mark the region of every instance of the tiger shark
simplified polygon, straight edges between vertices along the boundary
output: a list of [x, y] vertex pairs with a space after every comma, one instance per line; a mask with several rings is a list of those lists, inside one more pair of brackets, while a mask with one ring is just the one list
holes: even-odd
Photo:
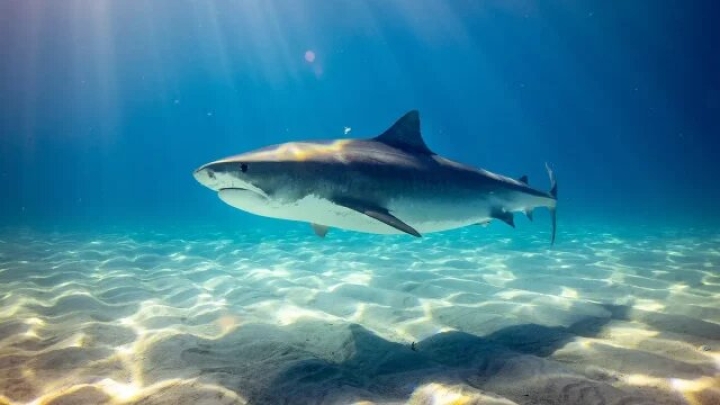
[[534, 207], [545, 207], [549, 209], [552, 225], [551, 244], [555, 242], [556, 225], [557, 183], [552, 170], [546, 163], [551, 185], [549, 193], [529, 187], [526, 175], [515, 179], [453, 161], [431, 151], [421, 136], [419, 112], [412, 109], [381, 134], [371, 138], [291, 142], [267, 147], [208, 163], [195, 170], [194, 177], [198, 182], [216, 192], [221, 200], [233, 207], [256, 215], [310, 223], [318, 236], [324, 237], [331, 227], [376, 234], [408, 234], [419, 238], [422, 234], [442, 231], [499, 220], [514, 227], [514, 212], [524, 212], [531, 221]]

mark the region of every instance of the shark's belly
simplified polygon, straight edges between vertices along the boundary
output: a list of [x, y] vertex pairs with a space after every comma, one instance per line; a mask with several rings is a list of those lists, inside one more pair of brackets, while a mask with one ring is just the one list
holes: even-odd
[[[287, 215], [286, 219], [315, 223], [331, 227], [363, 232], [381, 234], [399, 234], [403, 232], [380, 221], [351, 209], [337, 205], [328, 200], [311, 197], [307, 197], [299, 202], [291, 209], [284, 210]], [[480, 222], [481, 218], [475, 215], [471, 216], [463, 215], [459, 212], [455, 215], [433, 215], [434, 208], [427, 204], [419, 206], [399, 203], [389, 205], [388, 209], [391, 214], [412, 227], [422, 234], [443, 231], [463, 227]]]
[[[264, 199], [259, 197], [255, 198], [250, 197], [243, 192], [226, 192], [219, 195], [222, 200], [233, 207], [261, 216], [319, 224], [331, 227], [363, 232], [381, 234], [398, 234], [403, 232], [395, 228], [359, 212], [336, 204], [329, 200], [312, 196], [308, 196], [288, 204], [282, 204]], [[472, 209], [429, 201], [394, 200], [390, 202], [387, 207], [389, 212], [421, 233], [427, 233], [443, 231], [463, 227], [488, 220], [489, 212], [483, 209], [478, 209], [477, 205]]]

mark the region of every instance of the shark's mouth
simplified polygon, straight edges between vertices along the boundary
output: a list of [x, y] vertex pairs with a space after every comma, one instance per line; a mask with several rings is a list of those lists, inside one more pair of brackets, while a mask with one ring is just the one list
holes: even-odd
[[222, 193], [226, 193], [233, 192], [238, 193], [242, 192], [249, 193], [253, 193], [258, 195], [265, 199], [269, 199], [269, 195], [265, 191], [258, 187], [254, 185], [248, 183], [246, 184], [242, 184], [242, 187], [234, 184], [230, 187], [224, 187], [217, 190], [218, 194]]
[[262, 207], [268, 207], [269, 200], [265, 194], [257, 192], [257, 191], [244, 188], [224, 188], [219, 190], [218, 191], [218, 197], [224, 202], [229, 205], [239, 209], [255, 213], [261, 210]]
[[253, 191], [246, 188], [236, 187], [229, 187], [225, 188], [222, 188], [218, 189], [218, 193], [225, 191], [231, 190], [246, 191]]

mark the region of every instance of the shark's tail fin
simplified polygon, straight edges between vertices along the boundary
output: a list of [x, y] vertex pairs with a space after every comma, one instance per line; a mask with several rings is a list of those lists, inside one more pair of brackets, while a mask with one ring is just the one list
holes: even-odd
[[550, 212], [552, 225], [551, 244], [554, 244], [556, 235], [556, 215], [557, 193], [557, 182], [554, 173], [548, 164], [546, 162], [546, 169], [547, 169], [551, 184], [550, 194], [555, 200], [555, 205], [548, 207]]

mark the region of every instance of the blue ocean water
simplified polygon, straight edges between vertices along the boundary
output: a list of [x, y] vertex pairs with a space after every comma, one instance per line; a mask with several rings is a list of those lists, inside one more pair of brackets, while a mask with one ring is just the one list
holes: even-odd
[[[328, 403], [481, 400], [485, 403], [616, 403], [631, 396], [641, 403], [719, 404], [720, 342], [720, 259], [717, 136], [720, 131], [720, 62], [716, 50], [718, 6], [712, 2], [563, 0], [409, 1], [201, 1], [0, 1], [0, 244], [0, 380], [0, 404], [62, 399], [83, 403], [150, 401], [182, 402], [191, 394], [210, 403]], [[515, 230], [501, 223], [429, 235], [421, 240], [332, 230], [327, 239], [317, 239], [308, 225], [257, 217], [229, 207], [193, 179], [192, 170], [209, 161], [272, 144], [296, 140], [376, 136], [408, 110], [419, 109], [424, 140], [437, 154], [512, 177], [529, 176], [532, 187], [550, 189], [544, 163], [551, 163], [559, 182], [557, 245], [549, 247], [550, 217], [541, 209], [532, 223], [518, 216]], [[566, 377], [538, 384], [537, 375]], [[256, 341], [258, 336], [272, 336], [265, 348]]]
[[[18, 224], [59, 222], [120, 223], [151, 220], [254, 221], [221, 205], [193, 181], [191, 170], [210, 160], [273, 143], [299, 139], [342, 137], [344, 127], [351, 127], [350, 137], [376, 136], [407, 110], [420, 109], [424, 136], [434, 150], [457, 160], [512, 176], [527, 174], [538, 188], [548, 188], [543, 162], [552, 163], [560, 180], [562, 217], [640, 223], [717, 224], [718, 168], [711, 141], [718, 130], [718, 60], [713, 51], [713, 2], [668, 2], [654, 8], [643, 2], [533, 2], [517, 0], [477, 2], [344, 2], [303, 1], [294, 3], [161, 1], [126, 4], [115, 2], [79, 2], [75, 5], [44, 1], [2, 2], [2, 50], [1, 178], [6, 192], [1, 202], [3, 221]], [[316, 54], [313, 63], [304, 59], [307, 50]]]

